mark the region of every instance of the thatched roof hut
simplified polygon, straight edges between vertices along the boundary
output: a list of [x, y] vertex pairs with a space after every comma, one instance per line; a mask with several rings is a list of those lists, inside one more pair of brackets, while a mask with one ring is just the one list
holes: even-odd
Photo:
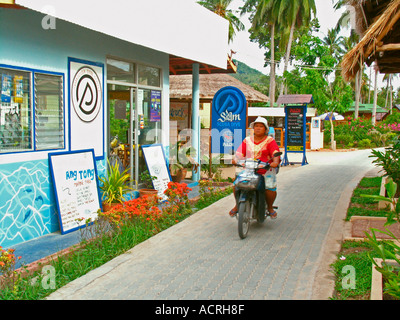
[[396, 73], [400, 72], [400, 0], [350, 0], [349, 4], [353, 6], [355, 10], [355, 20], [357, 21], [356, 30], [362, 38], [358, 44], [344, 56], [342, 63], [342, 74], [345, 80], [352, 80], [365, 62], [369, 67], [375, 60], [381, 73]]
[[[218, 90], [224, 87], [229, 86], [238, 87], [244, 94], [248, 103], [263, 102], [267, 102], [270, 100], [267, 96], [227, 74], [199, 74], [200, 90], [200, 101], [211, 101]], [[170, 75], [170, 98], [174, 99], [191, 100], [192, 94], [192, 75]]]

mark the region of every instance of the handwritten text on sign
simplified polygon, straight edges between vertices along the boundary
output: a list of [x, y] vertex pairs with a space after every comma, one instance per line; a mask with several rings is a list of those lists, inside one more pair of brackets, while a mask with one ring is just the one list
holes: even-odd
[[286, 107], [287, 135], [287, 150], [292, 151], [304, 151], [304, 135], [305, 117], [304, 113], [303, 108], [295, 107]]
[[83, 226], [88, 219], [95, 220], [97, 217], [97, 211], [100, 207], [96, 174], [94, 159], [94, 155], [92, 150], [78, 152], [57, 154], [50, 155], [55, 190], [57, 195], [60, 224], [61, 230], [63, 234], [77, 229]]

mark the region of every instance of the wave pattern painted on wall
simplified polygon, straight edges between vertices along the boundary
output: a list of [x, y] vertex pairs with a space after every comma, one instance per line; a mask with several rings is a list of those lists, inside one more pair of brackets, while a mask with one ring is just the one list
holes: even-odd
[[39, 161], [5, 165], [1, 166], [0, 175], [0, 245], [6, 247], [38, 237], [59, 230], [57, 214], [48, 166], [48, 160], [43, 161]]
[[[30, 240], [59, 230], [59, 223], [52, 182], [47, 160], [38, 161], [12, 164], [0, 165], [0, 247], [8, 248], [16, 244]], [[99, 175], [105, 171], [103, 160], [97, 163]]]

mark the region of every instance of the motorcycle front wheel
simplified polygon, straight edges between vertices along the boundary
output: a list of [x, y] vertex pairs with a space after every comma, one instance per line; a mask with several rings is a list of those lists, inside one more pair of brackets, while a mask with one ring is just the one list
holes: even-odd
[[251, 205], [250, 201], [244, 201], [246, 202], [241, 202], [239, 203], [238, 212], [238, 229], [239, 237], [242, 239], [246, 238], [250, 225], [250, 213]]

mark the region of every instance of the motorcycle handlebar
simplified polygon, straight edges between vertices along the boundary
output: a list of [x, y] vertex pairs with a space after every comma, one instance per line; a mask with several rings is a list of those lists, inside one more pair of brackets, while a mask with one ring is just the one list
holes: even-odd
[[[260, 161], [255, 169], [268, 169], [270, 168], [270, 164], [265, 162], [262, 162]], [[235, 166], [238, 167], [245, 167], [245, 162], [246, 162], [245, 160], [241, 160], [241, 162], [239, 159], [240, 163], [236, 163]]]
[[[257, 168], [254, 169], [269, 169], [270, 165], [270, 163], [268, 162], [263, 162], [258, 160], [259, 163], [258, 164]], [[238, 163], [235, 164], [235, 166], [240, 167], [244, 167], [245, 165], [246, 160], [238, 160]], [[273, 158], [278, 157], [282, 155], [282, 152], [275, 152]], [[273, 159], [269, 160], [272, 161], [272, 160]]]

